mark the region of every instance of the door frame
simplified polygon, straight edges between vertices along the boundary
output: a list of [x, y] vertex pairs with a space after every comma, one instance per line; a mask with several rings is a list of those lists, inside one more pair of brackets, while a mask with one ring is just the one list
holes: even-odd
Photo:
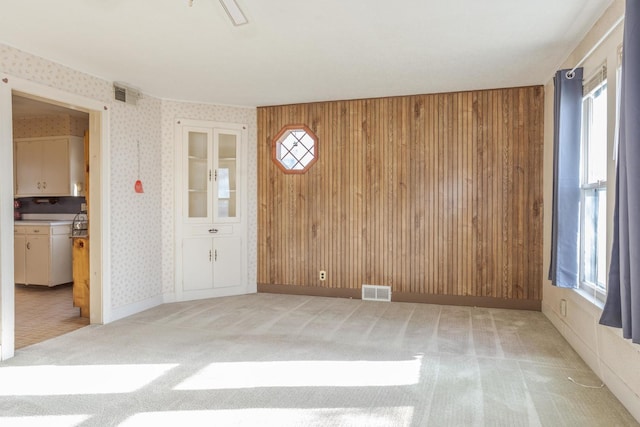
[[108, 220], [110, 204], [109, 190], [110, 176], [109, 108], [103, 102], [36, 83], [0, 72], [0, 327], [0, 360], [5, 360], [15, 355], [15, 308], [13, 226], [14, 168], [13, 155], [12, 108], [12, 95], [15, 94], [89, 113], [90, 155], [90, 187], [92, 191], [90, 200], [91, 220], [89, 226], [91, 238], [90, 265], [90, 324], [108, 323], [111, 319], [110, 288], [110, 224]]

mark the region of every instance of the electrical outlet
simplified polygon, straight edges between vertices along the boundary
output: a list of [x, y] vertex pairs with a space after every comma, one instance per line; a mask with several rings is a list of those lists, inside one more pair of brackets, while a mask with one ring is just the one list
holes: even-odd
[[326, 271], [322, 270], [319, 273], [319, 280], [321, 281], [325, 281], [326, 279]]
[[81, 207], [80, 209], [81, 211], [85, 211], [87, 210], [87, 206], [86, 203], [81, 203]]
[[567, 315], [567, 301], [564, 299], [563, 298], [560, 302], [560, 312], [563, 317], [566, 317]]

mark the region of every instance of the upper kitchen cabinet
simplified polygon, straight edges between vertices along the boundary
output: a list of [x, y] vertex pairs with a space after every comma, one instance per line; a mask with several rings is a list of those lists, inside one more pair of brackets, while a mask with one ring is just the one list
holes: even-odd
[[74, 136], [61, 136], [56, 137], [22, 138], [14, 140], [15, 160], [15, 197], [62, 196], [84, 196], [84, 155], [83, 138]]

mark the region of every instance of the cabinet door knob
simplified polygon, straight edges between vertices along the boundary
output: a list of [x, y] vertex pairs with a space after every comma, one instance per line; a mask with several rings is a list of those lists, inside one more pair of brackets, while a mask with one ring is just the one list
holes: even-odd
[[217, 233], [218, 231], [218, 229], [212, 228], [213, 229], [209, 229], [209, 233]]
[[26, 247], [29, 251], [30, 249], [30, 242], [27, 242]]

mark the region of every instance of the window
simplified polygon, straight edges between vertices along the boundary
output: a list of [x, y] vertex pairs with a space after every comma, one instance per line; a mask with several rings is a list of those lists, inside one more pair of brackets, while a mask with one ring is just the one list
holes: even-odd
[[607, 203], [606, 199], [607, 173], [607, 94], [606, 67], [603, 66], [596, 76], [584, 85], [583, 108], [583, 124], [581, 148], [582, 163], [581, 172], [580, 238], [580, 288], [602, 302], [606, 296], [607, 255]]
[[273, 161], [286, 173], [303, 173], [307, 171], [317, 159], [317, 137], [306, 125], [290, 125], [282, 128], [273, 141]]

